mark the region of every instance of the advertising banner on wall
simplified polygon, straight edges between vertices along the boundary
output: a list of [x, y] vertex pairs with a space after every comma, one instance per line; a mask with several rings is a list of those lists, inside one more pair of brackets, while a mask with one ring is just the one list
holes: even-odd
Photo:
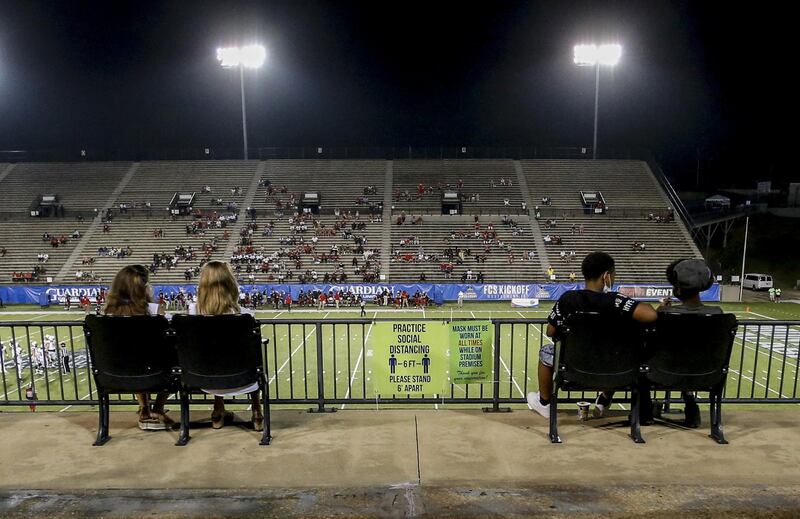
[[[556, 300], [567, 291], [583, 288], [582, 284], [426, 284], [307, 284], [303, 285], [271, 284], [241, 285], [240, 289], [244, 292], [251, 293], [256, 291], [269, 293], [273, 290], [280, 292], [290, 293], [296, 301], [301, 291], [306, 293], [317, 290], [328, 292], [351, 291], [369, 301], [382, 294], [385, 290], [393, 294], [403, 290], [412, 295], [417, 292], [424, 293], [437, 303], [441, 301], [457, 301], [459, 292], [463, 292], [465, 301], [509, 301], [516, 299]], [[62, 303], [67, 295], [74, 299], [87, 294], [92, 302], [101, 288], [109, 289], [107, 285], [63, 285], [39, 286], [19, 284], [0, 286], [0, 299], [7, 304], [40, 304], [40, 294], [47, 294], [51, 304]], [[622, 285], [615, 288], [625, 295], [641, 300], [655, 301], [671, 293], [671, 287], [667, 285]], [[183, 291], [187, 293], [196, 293], [196, 285], [154, 285], [154, 291], [157, 296], [161, 292], [167, 295]], [[719, 301], [721, 293], [720, 285], [716, 284], [701, 294], [702, 301]]]

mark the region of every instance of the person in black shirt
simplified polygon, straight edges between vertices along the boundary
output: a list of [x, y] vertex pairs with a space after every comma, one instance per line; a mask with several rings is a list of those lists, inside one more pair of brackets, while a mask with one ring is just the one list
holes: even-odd
[[[618, 315], [637, 322], [648, 323], [657, 320], [657, 312], [649, 305], [640, 303], [611, 290], [615, 280], [615, 262], [609, 254], [598, 251], [588, 254], [583, 260], [581, 268], [585, 281], [585, 289], [566, 292], [555, 304], [549, 316], [546, 335], [554, 341], [559, 340], [559, 334], [566, 318], [576, 312], [596, 312], [609, 315]], [[527, 402], [530, 409], [547, 418], [550, 416], [550, 397], [553, 388], [554, 362], [554, 342], [541, 345], [538, 369], [539, 391], [528, 393]], [[600, 394], [595, 404], [594, 416], [598, 417], [603, 416], [611, 404], [611, 394]]]

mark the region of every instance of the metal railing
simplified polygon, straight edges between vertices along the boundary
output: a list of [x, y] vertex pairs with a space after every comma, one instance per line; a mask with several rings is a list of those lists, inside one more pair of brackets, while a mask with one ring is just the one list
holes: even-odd
[[[372, 389], [371, 374], [375, 360], [368, 354], [368, 340], [374, 322], [405, 320], [391, 319], [261, 320], [262, 337], [270, 340], [263, 352], [271, 402], [278, 405], [311, 405], [314, 411], [327, 411], [347, 405], [393, 406], [398, 405], [479, 405], [490, 411], [504, 410], [503, 404], [525, 404], [525, 394], [536, 390], [539, 345], [550, 341], [544, 334], [546, 319], [491, 319], [495, 326], [492, 381], [482, 383], [451, 385], [446, 393], [411, 397], [403, 395], [377, 396]], [[0, 322], [0, 339], [3, 343], [0, 406], [83, 406], [97, 404], [97, 395], [81, 322], [70, 321]], [[741, 320], [735, 341], [723, 400], [730, 403], [799, 404], [798, 377], [800, 370], [800, 321]], [[136, 405], [134, 395], [114, 395], [111, 404]], [[571, 402], [594, 398], [581, 393], [567, 393], [562, 400]], [[193, 395], [193, 403], [211, 403], [207, 396]], [[669, 402], [672, 395], [663, 393], [656, 396]]]
[[[373, 160], [390, 159], [398, 160], [409, 159], [592, 159], [592, 147], [574, 146], [443, 146], [328, 146], [324, 145], [301, 146], [248, 147], [248, 156], [251, 160], [286, 159], [369, 159]], [[28, 149], [0, 150], [0, 162], [126, 161], [175, 160], [233, 160], [242, 159], [243, 153], [241, 146], [203, 146], [177, 148], [59, 148], [39, 150]], [[622, 160], [627, 159], [642, 160], [650, 152], [634, 148], [601, 148], [597, 158]]]

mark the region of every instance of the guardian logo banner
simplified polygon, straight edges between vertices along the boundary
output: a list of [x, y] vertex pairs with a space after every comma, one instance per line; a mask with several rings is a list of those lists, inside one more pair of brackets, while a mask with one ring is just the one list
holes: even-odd
[[[465, 300], [480, 301], [509, 301], [513, 299], [526, 299], [555, 300], [568, 291], [583, 288], [583, 284], [421, 284], [309, 284], [303, 285], [273, 284], [240, 285], [241, 292], [265, 291], [290, 292], [295, 299], [303, 292], [321, 290], [325, 292], [334, 291], [351, 291], [367, 300], [372, 300], [386, 290], [394, 294], [403, 289], [412, 295], [418, 291], [426, 294], [437, 303], [457, 300], [459, 291], [463, 293]], [[101, 288], [108, 290], [107, 285], [75, 285], [53, 286], [15, 285], [13, 286], [0, 286], [0, 298], [6, 304], [42, 304], [46, 295], [51, 304], [61, 304], [67, 295], [74, 299], [86, 295], [93, 301]], [[671, 287], [666, 285], [621, 285], [614, 288], [627, 296], [640, 300], [655, 301], [672, 295]], [[157, 285], [153, 288], [157, 297], [160, 291], [166, 295], [182, 292], [196, 294], [196, 285]], [[721, 294], [720, 285], [716, 284], [701, 294], [702, 301], [719, 301]]]

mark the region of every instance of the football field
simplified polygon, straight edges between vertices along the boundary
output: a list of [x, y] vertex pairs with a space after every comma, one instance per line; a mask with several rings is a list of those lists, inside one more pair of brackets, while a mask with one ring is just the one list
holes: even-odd
[[[546, 318], [552, 303], [545, 303], [538, 309], [512, 309], [509, 303], [466, 303], [463, 308], [452, 305], [422, 310], [368, 307], [366, 322], [345, 322], [359, 319], [359, 309], [302, 309], [257, 311], [257, 318], [262, 321], [262, 337], [270, 340], [266, 352], [270, 397], [288, 406], [306, 408], [314, 406], [319, 394], [320, 366], [325, 398], [338, 401], [328, 406], [340, 409], [371, 407], [389, 408], [409, 403], [392, 403], [384, 394], [377, 404], [371, 380], [372, 368], [367, 346], [373, 327], [373, 319], [407, 319], [444, 320], [504, 318], [517, 319]], [[88, 356], [81, 327], [84, 314], [78, 311], [46, 310], [33, 307], [11, 308], [0, 312], [0, 340], [3, 344], [3, 371], [0, 381], [0, 411], [28, 410], [28, 406], [2, 405], [25, 400], [27, 387], [34, 387], [39, 403], [38, 410], [66, 411], [88, 409], [68, 402], [94, 400], [97, 394], [88, 367]], [[735, 313], [740, 324], [732, 355], [726, 398], [789, 400], [797, 397], [800, 338], [800, 325], [745, 325], [747, 320], [800, 322], [800, 305], [789, 303], [721, 304], [725, 311]], [[500, 336], [500, 398], [515, 401], [513, 407], [522, 406], [525, 393], [537, 390], [537, 368], [539, 345], [550, 341], [539, 323], [503, 324], [495, 330]], [[492, 397], [492, 384], [450, 385], [450, 391], [442, 395], [424, 395], [433, 402], [414, 404], [422, 408], [473, 406], [480, 404], [452, 403], [450, 399], [476, 399]], [[36, 361], [33, 346], [44, 344], [49, 336], [66, 345], [70, 359], [70, 372], [65, 372], [59, 355]], [[13, 339], [21, 351], [16, 355], [9, 346]], [[131, 403], [132, 396], [123, 395], [112, 398]], [[46, 323], [68, 321], [75, 325], [50, 325]], [[321, 338], [321, 361], [319, 355], [317, 333]]]

